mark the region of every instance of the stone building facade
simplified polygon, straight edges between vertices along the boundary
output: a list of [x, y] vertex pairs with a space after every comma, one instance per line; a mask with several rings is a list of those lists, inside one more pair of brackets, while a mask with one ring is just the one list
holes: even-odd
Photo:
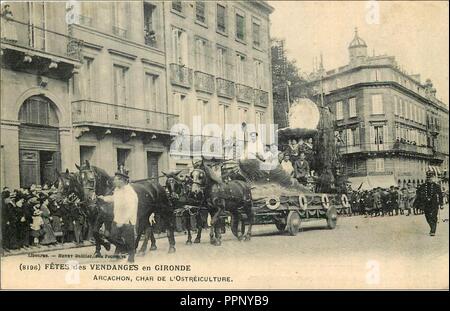
[[[169, 75], [167, 89], [169, 104], [180, 118], [180, 122], [186, 126], [183, 136], [189, 148], [174, 148], [171, 159], [174, 167], [183, 168], [189, 165], [192, 157], [198, 157], [200, 152], [207, 156], [221, 158], [228, 154], [224, 143], [221, 147], [204, 150], [199, 149], [206, 139], [219, 138], [220, 133], [226, 134], [225, 124], [253, 124], [257, 127], [262, 124], [273, 124], [273, 110], [271, 86], [270, 29], [269, 14], [274, 10], [264, 1], [229, 1], [199, 2], [168, 1], [163, 4], [166, 18], [165, 28], [167, 65]], [[203, 128], [207, 124], [218, 124], [217, 131]], [[262, 135], [265, 144], [274, 139], [269, 135]], [[234, 141], [240, 138], [235, 136]]]
[[355, 35], [349, 46], [349, 64], [330, 71], [323, 70], [313, 73], [310, 85], [315, 91], [317, 102], [320, 102], [322, 92], [324, 102], [335, 114], [335, 132], [340, 151], [345, 160], [346, 172], [355, 188], [365, 181], [371, 186], [404, 185], [409, 182], [416, 184], [424, 182], [426, 170], [434, 169], [438, 175], [443, 175], [448, 169], [449, 146], [448, 141], [448, 107], [436, 97], [436, 92], [430, 80], [421, 83], [420, 75], [410, 75], [401, 70], [393, 56], [368, 56], [366, 43], [355, 30]]
[[[228, 2], [132, 1], [115, 2], [111, 1], [91, 2], [87, 1], [35, 2], [10, 2], [11, 18], [2, 18], [1, 57], [1, 184], [15, 187], [54, 181], [56, 169], [75, 171], [75, 165], [86, 160], [105, 169], [110, 175], [122, 164], [128, 169], [132, 179], [159, 177], [162, 171], [189, 165], [194, 154], [190, 151], [187, 157], [172, 156], [170, 150], [176, 138], [172, 127], [180, 122], [193, 128], [193, 116], [200, 116], [204, 123], [217, 123], [221, 127], [230, 122], [272, 123], [272, 106], [269, 31], [269, 15], [273, 9], [263, 1]], [[201, 141], [211, 134], [202, 133]]]

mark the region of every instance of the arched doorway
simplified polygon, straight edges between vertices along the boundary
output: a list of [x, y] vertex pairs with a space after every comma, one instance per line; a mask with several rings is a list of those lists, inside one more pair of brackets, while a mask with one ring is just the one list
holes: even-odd
[[56, 105], [46, 97], [42, 96], [32, 96], [25, 100], [20, 109], [19, 114], [20, 127], [19, 128], [19, 143], [20, 183], [21, 187], [28, 187], [33, 184], [40, 185], [53, 183], [56, 179], [56, 169], [60, 169], [60, 161], [59, 124]]

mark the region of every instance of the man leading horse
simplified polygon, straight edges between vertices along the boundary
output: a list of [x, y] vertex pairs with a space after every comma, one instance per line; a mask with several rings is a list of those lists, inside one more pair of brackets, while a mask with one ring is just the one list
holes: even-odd
[[119, 172], [115, 172], [114, 183], [115, 189], [113, 195], [105, 196], [100, 195], [98, 198], [108, 203], [113, 203], [113, 214], [114, 216], [109, 239], [116, 247], [115, 254], [117, 255], [123, 252], [129, 253], [128, 262], [134, 262], [135, 250], [135, 241], [136, 237], [135, 228], [137, 220], [138, 206], [138, 196], [129, 183], [129, 178], [126, 171]]

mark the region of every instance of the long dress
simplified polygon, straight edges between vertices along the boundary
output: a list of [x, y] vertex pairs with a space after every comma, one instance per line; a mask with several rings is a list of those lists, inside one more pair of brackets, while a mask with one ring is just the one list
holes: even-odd
[[43, 230], [44, 234], [42, 239], [41, 244], [46, 245], [52, 244], [57, 242], [53, 229], [51, 224], [50, 217], [51, 216], [50, 211], [47, 206], [47, 205], [43, 204], [41, 207], [42, 215], [41, 215], [43, 222]]

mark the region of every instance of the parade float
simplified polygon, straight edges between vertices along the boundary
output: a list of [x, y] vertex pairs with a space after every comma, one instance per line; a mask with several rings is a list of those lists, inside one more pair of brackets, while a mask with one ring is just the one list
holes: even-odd
[[[322, 149], [319, 145], [323, 145], [329, 142], [334, 146], [334, 137], [324, 132], [324, 124], [320, 124], [323, 115], [312, 101], [302, 98], [291, 106], [289, 114], [289, 126], [278, 130], [278, 136], [279, 158], [282, 159], [287, 154], [294, 156], [289, 149], [294, 141], [299, 142], [298, 151], [305, 154], [305, 160], [311, 163], [311, 169], [301, 183], [295, 178], [289, 174], [279, 165], [271, 169], [261, 169], [255, 168], [252, 161], [241, 160], [238, 164], [240, 172], [246, 177], [246, 181], [251, 185], [252, 200], [255, 217], [253, 224], [274, 224], [279, 231], [287, 231], [290, 235], [296, 235], [301, 227], [302, 222], [324, 220], [328, 229], [334, 229], [337, 221], [337, 209], [344, 207], [349, 207], [349, 201], [345, 194], [340, 194], [322, 191], [336, 189], [335, 175], [332, 171], [333, 160], [327, 157], [336, 158], [332, 150], [323, 151], [320, 155], [316, 153]], [[232, 173], [234, 169], [229, 165], [223, 165], [221, 177], [231, 179], [235, 178]]]

